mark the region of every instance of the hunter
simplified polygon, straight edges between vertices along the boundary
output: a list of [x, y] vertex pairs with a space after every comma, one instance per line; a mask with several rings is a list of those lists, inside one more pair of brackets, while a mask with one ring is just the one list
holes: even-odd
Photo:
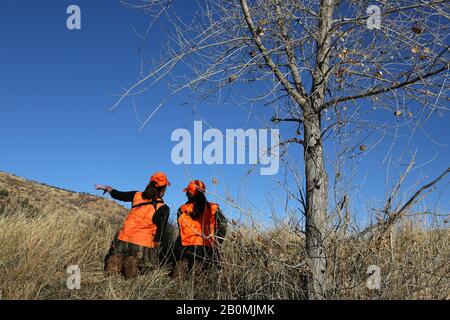
[[160, 171], [151, 176], [150, 181], [143, 192], [134, 191], [126, 192], [119, 191], [109, 186], [96, 185], [96, 190], [102, 190], [109, 193], [111, 197], [117, 200], [132, 203], [132, 207], [127, 216], [120, 231], [113, 241], [109, 251], [105, 258], [105, 272], [110, 275], [123, 273], [126, 279], [136, 278], [142, 272], [160, 265], [161, 261], [161, 243], [164, 238], [170, 212], [169, 207], [164, 203], [163, 199], [166, 189], [170, 184], [165, 174]]

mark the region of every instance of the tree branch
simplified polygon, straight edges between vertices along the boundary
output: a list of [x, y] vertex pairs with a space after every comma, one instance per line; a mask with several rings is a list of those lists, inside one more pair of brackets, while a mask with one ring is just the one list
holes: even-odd
[[277, 23], [281, 33], [281, 36], [284, 42], [286, 55], [288, 60], [288, 65], [294, 80], [295, 86], [297, 90], [304, 98], [307, 96], [306, 92], [302, 83], [301, 77], [299, 72], [294, 50], [292, 47], [290, 38], [287, 32], [284, 19], [283, 21], [281, 8], [280, 1], [276, 0]]
[[[361, 232], [358, 236], [363, 236], [369, 233], [373, 235], [376, 230], [382, 230], [382, 234], [378, 235], [378, 238], [380, 238], [388, 228], [398, 221], [399, 218], [416, 203], [418, 198], [423, 192], [432, 187], [446, 176], [450, 171], [450, 166], [440, 175], [435, 179], [429, 183], [423, 186], [399, 209], [397, 209], [393, 214], [386, 213], [388, 216], [388, 218], [368, 227]], [[389, 208], [390, 204], [385, 206], [385, 210]]]
[[246, 23], [250, 31], [251, 31], [253, 40], [264, 59], [267, 65], [289, 94], [300, 106], [302, 109], [306, 101], [296, 89], [292, 87], [292, 86], [271, 58], [269, 53], [267, 49], [262, 42], [261, 38], [258, 34], [257, 29], [252, 19], [248, 5], [246, 0], [240, 0], [242, 11], [244, 15]]
[[408, 86], [425, 79], [429, 78], [449, 69], [450, 65], [450, 61], [442, 67], [425, 75], [420, 75], [412, 79], [399, 83], [397, 83], [391, 86], [377, 89], [373, 88], [359, 94], [354, 95], [345, 97], [336, 98], [329, 101], [322, 105], [320, 109], [321, 111], [325, 109], [330, 106], [343, 102], [350, 100], [355, 100], [381, 94]]
[[[316, 71], [313, 80], [313, 91], [312, 111], [316, 113], [320, 113], [320, 107], [323, 103], [326, 91], [327, 84], [327, 80], [330, 74], [329, 69], [330, 52], [332, 45], [330, 31], [332, 27], [332, 19], [335, 6], [334, 0], [321, 0], [319, 15], [318, 37], [317, 41], [316, 64]], [[319, 105], [317, 109], [313, 104]]]

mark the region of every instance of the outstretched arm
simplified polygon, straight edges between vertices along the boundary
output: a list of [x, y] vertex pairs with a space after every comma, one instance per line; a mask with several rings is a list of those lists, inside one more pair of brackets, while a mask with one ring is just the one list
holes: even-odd
[[103, 190], [105, 195], [106, 191], [107, 192], [111, 195], [111, 197], [117, 200], [127, 202], [132, 202], [134, 197], [137, 191], [123, 192], [114, 189], [110, 186], [98, 185], [95, 186], [97, 190]]

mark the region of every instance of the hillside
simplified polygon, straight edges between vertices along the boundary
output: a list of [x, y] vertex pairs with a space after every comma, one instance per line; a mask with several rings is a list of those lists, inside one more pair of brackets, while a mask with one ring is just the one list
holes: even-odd
[[[214, 299], [244, 300], [305, 299], [304, 281], [310, 272], [304, 251], [303, 240], [289, 224], [278, 223], [275, 229], [267, 230], [257, 225], [247, 226], [231, 222], [228, 233], [220, 247], [221, 257], [220, 270], [213, 268], [200, 274], [188, 274], [186, 279], [169, 277], [170, 265], [150, 269], [134, 280], [126, 280], [120, 276], [107, 277], [103, 272], [104, 258], [121, 223], [113, 223], [109, 218], [118, 217], [127, 210], [116, 203], [100, 197], [63, 190], [33, 182], [8, 174], [0, 173], [0, 200], [7, 206], [0, 205], [0, 300], [25, 299], [97, 299], [101, 300], [120, 299]], [[387, 236], [378, 242], [334, 232], [330, 233], [325, 250], [330, 258], [327, 299], [449, 299], [450, 229], [423, 223], [418, 220], [400, 222], [391, 237]], [[67, 285], [68, 266], [78, 266], [81, 273], [81, 290], [70, 290]], [[368, 288], [368, 267], [379, 267], [381, 284], [378, 289]]]
[[39, 209], [45, 206], [58, 207], [67, 213], [74, 212], [81, 209], [90, 214], [97, 215], [101, 215], [107, 219], [117, 220], [121, 220], [127, 212], [127, 209], [113, 201], [94, 195], [83, 193], [79, 193], [51, 186], [45, 184], [27, 180], [12, 174], [0, 172], [0, 206], [4, 206], [9, 201], [17, 200], [21, 202], [25, 202], [27, 206]]

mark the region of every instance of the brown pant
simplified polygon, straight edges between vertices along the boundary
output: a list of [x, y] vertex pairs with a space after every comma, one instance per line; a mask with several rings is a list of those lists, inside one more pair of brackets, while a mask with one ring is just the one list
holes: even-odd
[[220, 268], [220, 255], [218, 249], [216, 248], [200, 246], [182, 246], [180, 239], [177, 239], [174, 249], [174, 258], [172, 262], [172, 268], [171, 277], [178, 278], [184, 278], [189, 273], [197, 274], [201, 272], [210, 269], [214, 266]]
[[136, 278], [141, 273], [156, 268], [159, 264], [159, 248], [150, 248], [126, 242], [116, 239], [113, 242], [108, 253], [105, 258], [105, 265], [104, 269], [107, 275], [115, 275], [123, 273], [126, 279]]

